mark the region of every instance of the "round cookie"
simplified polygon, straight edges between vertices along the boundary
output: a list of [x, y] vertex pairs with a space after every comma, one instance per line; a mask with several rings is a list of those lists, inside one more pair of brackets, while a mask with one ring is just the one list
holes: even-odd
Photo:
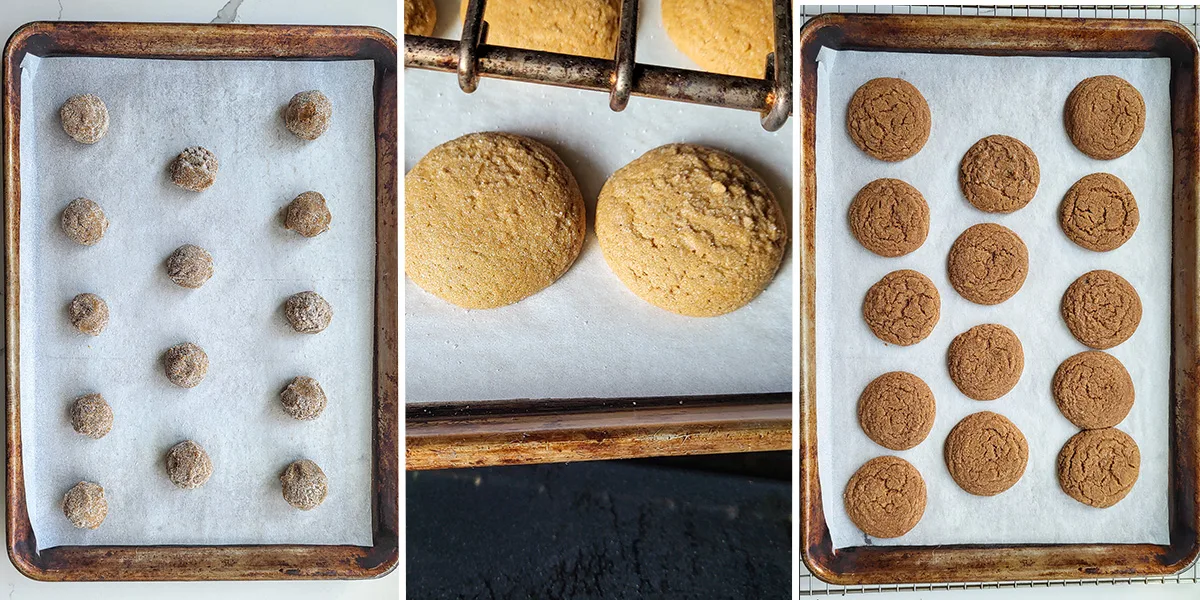
[[1145, 124], [1145, 103], [1139, 91], [1122, 78], [1109, 75], [1087, 78], [1078, 84], [1069, 95], [1065, 104], [1064, 119], [1066, 130], [1074, 145], [1082, 152], [1095, 159], [1108, 160], [1122, 156], [1134, 148], [1140, 140]]
[[944, 458], [951, 476], [962, 489], [972, 494], [982, 496], [994, 496], [1008, 489], [1022, 477], [1028, 460], [1028, 447], [1026, 439], [1016, 425], [1003, 416], [992, 412], [984, 411], [969, 415], [956, 424], [948, 436], [944, 448]]
[[848, 516], [855, 525], [867, 535], [878, 538], [894, 538], [902, 536], [915, 527], [922, 517], [926, 506], [926, 486], [918, 470], [907, 461], [893, 456], [882, 456], [870, 460], [860, 467], [850, 479], [843, 493], [844, 505]]
[[1040, 181], [1040, 172], [1037, 157], [1029, 147], [1015, 138], [1002, 135], [990, 135], [976, 142], [965, 154], [960, 164], [959, 184], [963, 194], [972, 205], [986, 212], [997, 213], [1011, 213], [1026, 206], [1033, 198]]
[[854, 143], [867, 154], [880, 160], [891, 162], [901, 161], [913, 156], [921, 150], [928, 139], [931, 128], [931, 114], [925, 99], [913, 85], [904, 80], [896, 78], [877, 78], [869, 81], [858, 88], [850, 100], [847, 110], [847, 130]]
[[90, 293], [82, 293], [75, 296], [67, 307], [69, 320], [74, 327], [81, 332], [93, 336], [98, 336], [109, 323], [109, 310], [105, 301], [97, 295]]
[[863, 318], [876, 337], [886, 342], [904, 346], [914, 345], [929, 336], [940, 318], [940, 296], [932, 281], [919, 272], [911, 270], [897, 270], [886, 275], [869, 289], [863, 301], [862, 312]]
[[298, 137], [307, 141], [315, 140], [328, 130], [331, 124], [333, 106], [331, 102], [320, 90], [311, 90], [296, 93], [286, 107], [284, 113], [285, 127]]
[[[489, 0], [484, 11], [484, 19], [488, 24], [486, 44], [551, 52], [612, 60], [615, 51], [620, 10], [619, 0]], [[462, 0], [461, 15], [465, 17], [468, 0]]]
[[69, 414], [73, 429], [78, 433], [94, 439], [100, 439], [110, 432], [113, 424], [113, 413], [110, 406], [101, 394], [93, 393], [76, 398], [72, 403], [69, 410]]
[[213, 276], [213, 260], [211, 254], [202, 248], [191, 244], [185, 244], [174, 251], [165, 261], [166, 272], [171, 280], [179, 286], [192, 289], [199, 288]]
[[193, 489], [201, 486], [210, 478], [213, 472], [213, 465], [209, 456], [204, 448], [192, 440], [186, 440], [171, 448], [166, 455], [166, 467], [169, 480], [181, 489]]
[[663, 0], [661, 8], [664, 27], [677, 48], [706, 71], [758, 79], [762, 79], [766, 71], [767, 54], [774, 51], [774, 21], [771, 0]]
[[955, 337], [950, 344], [947, 355], [947, 361], [950, 378], [964, 395], [976, 400], [994, 400], [1003, 396], [1013, 389], [1022, 375], [1024, 364], [1023, 346], [1015, 333], [1007, 327], [996, 324], [982, 324], [971, 328]]
[[930, 211], [926, 201], [917, 189], [901, 180], [884, 178], [870, 182], [855, 195], [849, 210], [849, 221], [852, 234], [867, 250], [884, 257], [896, 257], [911, 253], [921, 246], [927, 237], [930, 221]]
[[1060, 486], [1065, 493], [1082, 503], [1099, 508], [1111, 507], [1123, 499], [1136, 483], [1140, 468], [1140, 451], [1134, 439], [1115, 427], [1082, 431], [1068, 440], [1058, 455], [1057, 470]]
[[927, 436], [934, 422], [936, 411], [935, 399], [928, 385], [917, 376], [907, 372], [897, 371], [882, 374], [867, 385], [860, 396], [858, 403], [858, 417], [860, 426], [869, 438], [884, 447], [896, 451], [907, 450], [920, 444]]
[[331, 322], [333, 314], [332, 306], [322, 297], [314, 291], [304, 291], [291, 296], [285, 301], [283, 309], [285, 317], [294, 330], [299, 333], [312, 334], [319, 333], [327, 328]]
[[1088, 347], [1099, 350], [1109, 349], [1122, 343], [1132, 336], [1139, 324], [1142, 314], [1142, 305], [1136, 290], [1121, 276], [1106, 270], [1094, 270], [1082, 275], [1071, 284], [1063, 295], [1061, 306], [1061, 315], [1074, 337]]
[[948, 254], [948, 278], [954, 288], [964, 298], [977, 304], [994, 305], [1003, 302], [1017, 293], [1023, 285], [1028, 271], [1028, 255], [1026, 246], [1017, 234], [1004, 226], [992, 223], [981, 223], [968, 228], [954, 242]]
[[306, 459], [301, 459], [289, 464], [281, 474], [280, 478], [283, 497], [289, 504], [298, 509], [307, 511], [315, 508], [323, 502], [326, 497], [328, 489], [327, 478], [322, 469], [313, 461]]
[[1118, 248], [1131, 238], [1139, 223], [1138, 207], [1134, 196], [1122, 180], [1108, 173], [1095, 173], [1083, 177], [1068, 190], [1060, 206], [1060, 224], [1067, 237], [1081, 247], [1098, 252], [1108, 251]]
[[170, 170], [173, 183], [179, 187], [194, 192], [200, 192], [204, 191], [213, 185], [219, 169], [219, 164], [215, 154], [203, 147], [195, 146], [186, 148], [171, 163]]
[[327, 404], [327, 398], [319, 383], [313, 377], [299, 376], [293, 379], [281, 393], [280, 397], [283, 408], [290, 416], [298, 420], [313, 420], [320, 416]]
[[94, 245], [101, 240], [109, 226], [109, 222], [100, 206], [95, 202], [89, 199], [80, 197], [73, 200], [65, 208], [61, 216], [61, 227], [68, 238], [81, 245], [88, 246]]
[[1070, 357], [1059, 366], [1052, 380], [1052, 392], [1059, 409], [1064, 416], [1080, 429], [1100, 429], [1114, 426], [1121, 422], [1131, 410], [1135, 397], [1134, 385], [1128, 372], [1122, 363], [1114, 357], [1101, 351], [1086, 351]]
[[308, 191], [299, 195], [290, 202], [286, 210], [285, 223], [285, 228], [296, 232], [305, 237], [312, 238], [328, 230], [332, 218], [323, 195], [314, 191]]
[[62, 509], [65, 515], [74, 527], [84, 529], [97, 529], [107, 517], [108, 507], [103, 487], [93, 482], [80, 481], [65, 494], [62, 503]]
[[98, 142], [106, 134], [109, 124], [109, 117], [105, 104], [98, 96], [91, 94], [71, 96], [60, 108], [60, 119], [63, 130], [72, 138], [78, 142], [89, 145]]
[[168, 349], [164, 354], [163, 361], [165, 374], [170, 381], [177, 386], [184, 388], [192, 388], [198, 385], [207, 375], [209, 360], [205, 351], [197, 345], [189, 342], [176, 345]]
[[410, 279], [427, 292], [463, 308], [493, 308], [515, 303], [549, 286], [570, 268], [582, 248], [586, 230], [584, 201], [573, 175], [551, 149], [527, 137], [501, 133], [475, 133], [458, 138], [432, 149], [405, 175], [405, 272]]
[[786, 250], [788, 236], [787, 223], [774, 196], [761, 177], [736, 158], [724, 152], [697, 145], [673, 144], [653, 149], [615, 172], [602, 187], [597, 203], [595, 231], [607, 265], [630, 290], [653, 305], [683, 315], [700, 317], [722, 315], [744, 306], [760, 294], [774, 277]]
[[404, 35], [411, 35], [432, 36], [437, 20], [437, 13], [436, 6], [433, 0], [404, 0]]

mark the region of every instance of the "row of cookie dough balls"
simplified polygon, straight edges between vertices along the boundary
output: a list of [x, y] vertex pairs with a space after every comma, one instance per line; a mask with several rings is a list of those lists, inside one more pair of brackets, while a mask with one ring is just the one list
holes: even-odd
[[[313, 334], [319, 333], [327, 328], [331, 322], [333, 314], [332, 306], [322, 297], [314, 291], [306, 291], [293, 294], [283, 302], [283, 313], [290, 326], [298, 333]], [[108, 325], [110, 318], [110, 312], [107, 303], [98, 295], [91, 293], [82, 293], [75, 296], [67, 306], [67, 314], [70, 324], [80, 332], [92, 336], [99, 336]]]

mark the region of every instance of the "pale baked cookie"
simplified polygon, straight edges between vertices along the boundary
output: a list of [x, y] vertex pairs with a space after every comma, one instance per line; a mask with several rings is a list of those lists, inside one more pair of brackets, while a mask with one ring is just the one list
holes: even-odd
[[1037, 157], [1029, 147], [1015, 138], [1002, 135], [991, 135], [980, 140], [967, 151], [960, 164], [959, 182], [961, 190], [970, 203], [981, 210], [994, 213], [1011, 213], [1027, 205], [1033, 198], [1040, 181], [1040, 171]]
[[861, 428], [868, 437], [885, 448], [897, 451], [907, 450], [920, 444], [927, 436], [933, 425], [936, 413], [935, 399], [928, 385], [914, 374], [901, 371], [884, 373], [868, 384], [859, 397], [858, 406], [858, 417]]
[[954, 242], [948, 254], [948, 278], [955, 290], [966, 299], [977, 304], [994, 305], [1005, 301], [1017, 293], [1023, 285], [1028, 271], [1028, 255], [1026, 246], [1017, 234], [1004, 226], [992, 223], [981, 223], [968, 228]]
[[691, 144], [672, 144], [653, 149], [615, 172], [606, 182], [598, 197], [595, 230], [606, 262], [619, 279], [639, 297], [663, 309], [687, 316], [716, 316], [736, 310], [757, 297], [770, 282], [783, 259], [788, 235], [782, 210], [764, 181], [745, 164], [725, 152]]
[[1136, 290], [1121, 276], [1106, 270], [1094, 270], [1081, 276], [1070, 285], [1064, 294], [1061, 305], [1061, 314], [1068, 328], [1076, 339], [1090, 348], [1101, 350], [1115, 347], [1131, 337], [1139, 325], [1142, 314], [1142, 305]]
[[192, 289], [199, 288], [210, 279], [214, 271], [212, 255], [202, 248], [191, 244], [186, 244], [176, 249], [166, 260], [165, 265], [166, 271], [170, 279], [179, 286]]
[[91, 145], [97, 142], [106, 134], [109, 124], [109, 117], [105, 104], [98, 96], [91, 94], [71, 96], [60, 108], [60, 117], [63, 130], [72, 138], [78, 142]]
[[478, 309], [493, 308], [515, 303], [549, 286], [571, 267], [582, 247], [586, 230], [584, 202], [574, 176], [550, 148], [526, 137], [502, 133], [477, 133], [458, 138], [431, 149], [405, 176], [405, 274], [423, 290], [461, 307]]
[[976, 400], [994, 400], [1008, 393], [1018, 382], [1023, 372], [1024, 358], [1022, 344], [1014, 332], [1008, 328], [997, 324], [978, 325], [955, 337], [950, 344], [947, 355], [948, 370], [951, 379], [964, 395]]
[[1100, 252], [1113, 250], [1121, 246], [1131, 238], [1139, 223], [1138, 206], [1132, 193], [1122, 180], [1108, 173], [1095, 173], [1083, 177], [1068, 190], [1060, 206], [1060, 224], [1067, 237], [1083, 248]]
[[1129, 492], [1137, 481], [1140, 469], [1140, 451], [1134, 439], [1115, 427], [1082, 431], [1068, 440], [1058, 455], [1057, 468], [1059, 482], [1063, 491], [1080, 502], [1098, 508], [1110, 507], [1121, 501]]
[[96, 244], [104, 235], [109, 225], [109, 222], [100, 206], [95, 202], [89, 199], [80, 197], [70, 202], [64, 210], [61, 216], [61, 226], [65, 234], [73, 241], [81, 245], [90, 246]]
[[759, 79], [765, 76], [767, 55], [774, 51], [774, 26], [771, 0], [662, 0], [663, 24], [669, 36], [679, 50], [706, 71]]
[[189, 191], [202, 192], [213, 185], [219, 168], [219, 164], [215, 154], [203, 147], [196, 146], [187, 148], [172, 161], [170, 168], [173, 183], [178, 186]]
[[437, 19], [437, 13], [436, 6], [433, 0], [404, 0], [404, 34], [409, 35], [416, 35], [429, 36], [433, 33]]
[[65, 515], [74, 527], [84, 529], [97, 529], [107, 517], [108, 507], [103, 487], [93, 482], [80, 481], [65, 494], [62, 503], [62, 508]]
[[313, 291], [306, 291], [292, 295], [285, 301], [283, 309], [285, 317], [294, 330], [299, 333], [312, 334], [319, 333], [327, 328], [331, 322], [333, 314], [332, 306], [321, 296]]
[[931, 128], [931, 114], [927, 103], [919, 91], [907, 81], [896, 78], [877, 78], [869, 81], [858, 88], [849, 103], [847, 110], [847, 130], [854, 143], [867, 154], [883, 161], [894, 162], [904, 160], [913, 156], [921, 150], [928, 139]]
[[170, 381], [177, 386], [185, 388], [191, 388], [196, 386], [206, 377], [209, 365], [209, 360], [205, 351], [197, 345], [189, 342], [176, 345], [168, 349], [164, 354], [163, 361], [165, 374]]
[[83, 293], [75, 296], [68, 306], [68, 316], [71, 323], [80, 332], [93, 336], [98, 336], [109, 323], [109, 310], [105, 301], [95, 294]]
[[328, 230], [332, 218], [323, 195], [314, 191], [308, 191], [299, 195], [290, 202], [286, 210], [285, 223], [285, 228], [296, 232], [305, 237], [312, 238]]
[[307, 141], [315, 140], [328, 130], [331, 124], [333, 107], [331, 101], [319, 90], [297, 92], [289, 102], [284, 112], [285, 125], [293, 134]]
[[1028, 447], [1026, 439], [1016, 425], [1003, 416], [992, 412], [982, 411], [965, 417], [953, 428], [947, 438], [944, 449], [944, 458], [951, 476], [962, 489], [972, 494], [982, 496], [994, 496], [1008, 489], [1022, 477], [1028, 461]]
[[313, 420], [320, 416], [327, 404], [327, 398], [319, 383], [313, 377], [299, 376], [293, 379], [280, 394], [281, 403], [285, 411], [292, 417], [298, 420]]
[[914, 345], [929, 336], [940, 318], [940, 296], [932, 281], [919, 272], [911, 270], [897, 270], [886, 275], [869, 289], [863, 301], [862, 312], [863, 318], [876, 337], [886, 342], [904, 346]]
[[166, 455], [166, 468], [169, 480], [178, 487], [184, 489], [193, 489], [201, 486], [210, 478], [213, 472], [213, 465], [209, 456], [204, 448], [192, 440], [186, 440], [171, 448]]
[[860, 467], [848, 482], [843, 495], [844, 505], [848, 516], [855, 525], [867, 535], [878, 538], [894, 538], [902, 536], [914, 528], [921, 519], [926, 507], [926, 486], [918, 470], [908, 462], [895, 456], [882, 456], [870, 460]]
[[[610, 59], [614, 58], [620, 10], [620, 0], [488, 0], [484, 13], [484, 20], [488, 23], [487, 44], [598, 58]], [[462, 0], [461, 15], [465, 17], [467, 0]]]
[[73, 429], [78, 433], [94, 439], [100, 439], [110, 432], [113, 424], [113, 413], [110, 406], [101, 394], [93, 393], [76, 398], [70, 406], [69, 413]]
[[1068, 96], [1065, 106], [1064, 119], [1068, 135], [1077, 148], [1092, 158], [1105, 160], [1120, 157], [1134, 148], [1142, 135], [1145, 122], [1145, 104], [1140, 92], [1125, 80], [1117, 76], [1105, 75], [1088, 78], [1079, 83]]
[[852, 233], [865, 248], [879, 256], [896, 257], [911, 253], [921, 246], [927, 237], [930, 221], [929, 207], [922, 195], [916, 188], [901, 180], [884, 178], [870, 182], [857, 193], [849, 208], [849, 221]]
[[289, 464], [280, 475], [282, 495], [289, 504], [298, 509], [307, 511], [315, 508], [321, 504], [326, 497], [328, 489], [327, 478], [322, 469], [313, 461], [306, 459], [301, 459]]
[[1080, 429], [1097, 429], [1115, 426], [1127, 416], [1133, 405], [1135, 397], [1134, 385], [1128, 371], [1118, 359], [1102, 351], [1086, 351], [1068, 358], [1058, 367], [1052, 381], [1052, 393], [1062, 414]]

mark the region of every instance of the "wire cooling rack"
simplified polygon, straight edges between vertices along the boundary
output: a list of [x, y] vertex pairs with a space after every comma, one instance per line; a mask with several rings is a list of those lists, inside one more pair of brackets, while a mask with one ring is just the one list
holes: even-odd
[[[1165, 19], [1179, 22], [1196, 35], [1198, 20], [1197, 6], [1161, 5], [1085, 6], [1019, 6], [985, 7], [966, 5], [920, 6], [860, 5], [801, 6], [799, 16], [801, 23], [805, 23], [811, 18], [824, 13], [932, 14], [939, 15], [1094, 18], [1149, 19]], [[799, 595], [804, 596], [843, 595], [877, 592], [1078, 587], [1123, 584], [1200, 584], [1200, 560], [1175, 575], [1163, 577], [1118, 578], [1052, 581], [1016, 581], [968, 583], [838, 586], [825, 583], [811, 574], [801, 561], [799, 572]]]

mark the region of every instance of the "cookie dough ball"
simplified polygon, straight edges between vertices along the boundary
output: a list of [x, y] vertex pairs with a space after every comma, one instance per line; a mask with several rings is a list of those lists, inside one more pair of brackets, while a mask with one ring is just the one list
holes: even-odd
[[1135, 289], [1121, 276], [1106, 270], [1095, 270], [1081, 276], [1071, 284], [1064, 294], [1061, 305], [1061, 314], [1068, 328], [1076, 339], [1088, 347], [1099, 350], [1109, 349], [1122, 343], [1131, 337], [1138, 327], [1142, 313], [1141, 301]]
[[1058, 455], [1057, 472], [1061, 489], [1077, 501], [1098, 508], [1110, 507], [1121, 501], [1132, 489], [1138, 478], [1140, 470], [1140, 451], [1134, 439], [1127, 434], [1114, 428], [1081, 431], [1068, 440]]
[[[706, 71], [759, 79], [765, 76], [767, 55], [774, 51], [774, 20], [771, 0], [662, 0], [663, 25], [669, 36], [679, 50]], [[612, 58], [612, 49], [610, 45], [609, 54], [601, 58]]]
[[1145, 105], [1140, 92], [1125, 80], [1117, 76], [1106, 75], [1085, 79], [1074, 88], [1066, 101], [1064, 119], [1067, 132], [1073, 143], [1078, 149], [1092, 158], [1104, 160], [1114, 159], [1127, 153], [1137, 145], [1143, 132], [1145, 121]]
[[109, 323], [109, 309], [104, 300], [92, 293], [83, 293], [75, 296], [68, 306], [68, 314], [71, 324], [82, 333], [93, 336], [98, 336]]
[[327, 398], [319, 383], [314, 378], [303, 376], [297, 376], [281, 393], [281, 402], [285, 411], [294, 418], [300, 420], [313, 420], [320, 416], [327, 404]]
[[1002, 135], [991, 135], [980, 140], [969, 149], [961, 161], [959, 180], [961, 190], [969, 202], [980, 210], [993, 213], [1011, 213], [1026, 206], [1033, 198], [1040, 181], [1040, 170], [1037, 157], [1029, 147], [1015, 138]]
[[74, 527], [82, 529], [97, 529], [103, 522], [107, 515], [108, 509], [103, 487], [96, 483], [85, 481], [80, 481], [65, 494], [62, 503], [62, 508], [65, 515]]
[[896, 451], [907, 450], [920, 444], [927, 436], [933, 425], [936, 413], [935, 401], [932, 391], [924, 381], [912, 373], [897, 371], [883, 374], [868, 384], [860, 396], [858, 403], [858, 417], [861, 428], [869, 438], [884, 447]]
[[1108, 173], [1093, 173], [1082, 178], [1069, 189], [1060, 206], [1060, 224], [1067, 237], [1083, 248], [1099, 252], [1114, 250], [1122, 245], [1132, 237], [1139, 223], [1138, 206], [1132, 193], [1122, 180]]
[[320, 90], [311, 90], [298, 93], [289, 101], [284, 114], [285, 124], [289, 131], [301, 138], [308, 141], [315, 140], [329, 129], [332, 117], [332, 103]]
[[904, 181], [884, 178], [870, 182], [857, 193], [849, 208], [849, 220], [852, 234], [868, 250], [882, 257], [896, 257], [908, 254], [919, 248], [927, 237], [930, 221], [930, 213], [928, 205], [919, 191]]
[[189, 342], [176, 345], [168, 349], [164, 355], [164, 367], [167, 378], [174, 384], [183, 388], [191, 388], [196, 386], [203, 380], [207, 373], [209, 365], [209, 360], [204, 350], [197, 345]]
[[[485, 7], [484, 18], [488, 25], [487, 44], [497, 45], [612, 60], [615, 52], [620, 8], [620, 0], [490, 0]], [[461, 15], [465, 17], [468, 0], [462, 0]]]
[[93, 393], [76, 398], [71, 405], [69, 412], [73, 428], [78, 433], [94, 439], [101, 439], [111, 430], [113, 422], [113, 413], [110, 406], [101, 394]]
[[651, 304], [681, 315], [703, 317], [722, 315], [747, 305], [770, 284], [783, 258], [788, 238], [787, 224], [777, 200], [760, 176], [739, 160], [722, 151], [696, 145], [674, 144], [653, 149], [614, 173], [603, 186], [597, 202], [595, 230], [607, 265], [630, 290]]
[[305, 291], [293, 295], [286, 300], [284, 306], [285, 317], [295, 331], [300, 333], [315, 334], [324, 330], [330, 324], [333, 314], [332, 306], [317, 293], [312, 291]]
[[848, 516], [855, 525], [866, 534], [878, 538], [892, 538], [901, 537], [915, 527], [922, 517], [926, 506], [926, 486], [919, 472], [913, 465], [898, 457], [882, 456], [870, 460], [858, 469], [848, 482], [843, 495], [844, 505]]
[[285, 227], [306, 237], [312, 238], [328, 230], [332, 218], [323, 195], [314, 191], [309, 191], [301, 194], [291, 201], [286, 209]]
[[433, 34], [437, 19], [437, 13], [436, 6], [433, 0], [404, 0], [404, 35], [414, 35], [429, 36]]
[[953, 244], [948, 254], [948, 277], [953, 287], [966, 299], [977, 304], [992, 305], [1001, 303], [1015, 295], [1022, 287], [1028, 271], [1028, 254], [1026, 246], [1017, 234], [1004, 226], [992, 223], [982, 223], [970, 227], [959, 236]]
[[1028, 445], [1026, 439], [1016, 425], [1003, 416], [992, 412], [984, 411], [964, 417], [951, 431], [944, 446], [944, 458], [951, 476], [962, 489], [972, 494], [982, 496], [994, 496], [1008, 489], [1022, 477], [1028, 461]]
[[325, 474], [315, 462], [305, 459], [301, 459], [290, 464], [280, 475], [283, 497], [289, 504], [298, 509], [307, 511], [315, 508], [321, 504], [327, 495], [327, 479]]
[[95, 244], [101, 240], [107, 230], [109, 223], [101, 207], [95, 202], [89, 199], [80, 197], [70, 202], [63, 211], [61, 217], [61, 225], [64, 232], [70, 239], [81, 245], [90, 246]]
[[1059, 366], [1052, 380], [1052, 392], [1059, 409], [1066, 418], [1082, 429], [1097, 429], [1115, 426], [1127, 416], [1133, 406], [1135, 395], [1132, 379], [1123, 364], [1113, 356], [1100, 351], [1086, 351], [1070, 357]]
[[194, 289], [199, 288], [213, 276], [213, 260], [211, 254], [199, 246], [185, 244], [174, 251], [167, 259], [165, 264], [167, 273], [171, 280], [182, 287]]
[[201, 486], [209, 479], [213, 471], [212, 462], [204, 448], [194, 441], [188, 440], [176, 445], [169, 450], [166, 456], [166, 464], [167, 474], [171, 482], [181, 489], [193, 489]]
[[930, 335], [940, 318], [940, 296], [933, 282], [921, 273], [911, 270], [897, 270], [886, 275], [869, 289], [863, 301], [862, 312], [863, 318], [875, 336], [885, 342], [906, 346], [916, 344]]
[[927, 103], [919, 91], [909, 82], [895, 78], [878, 78], [869, 81], [858, 88], [849, 103], [847, 111], [847, 130], [852, 140], [859, 148], [872, 157], [889, 162], [902, 161], [915, 155], [921, 150], [928, 139], [931, 129], [931, 114]]
[[63, 130], [72, 138], [78, 142], [91, 145], [97, 142], [106, 134], [109, 124], [109, 116], [105, 104], [98, 96], [91, 94], [71, 96], [60, 108], [60, 117]]
[[1014, 388], [1022, 375], [1024, 364], [1023, 346], [1015, 333], [1009, 328], [996, 324], [982, 324], [974, 327], [955, 337], [951, 343], [947, 355], [948, 368], [950, 377], [963, 394], [973, 399], [984, 401], [1000, 398]]
[[219, 166], [216, 156], [210, 151], [202, 147], [195, 146], [187, 148], [174, 159], [170, 166], [171, 177], [174, 184], [184, 189], [196, 192], [202, 192], [214, 184]]
[[586, 231], [584, 202], [574, 176], [551, 149], [529, 138], [501, 133], [482, 133], [463, 136], [434, 148], [405, 175], [405, 273], [426, 292], [466, 309], [493, 308], [515, 303], [549, 286], [571, 267], [582, 247]]

